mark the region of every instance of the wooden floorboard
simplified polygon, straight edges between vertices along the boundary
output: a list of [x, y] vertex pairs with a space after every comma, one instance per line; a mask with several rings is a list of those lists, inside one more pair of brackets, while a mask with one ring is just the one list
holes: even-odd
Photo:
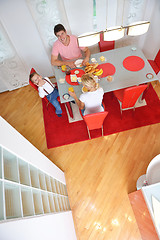
[[[91, 140], [51, 149], [47, 149], [44, 128], [41, 99], [39, 97], [37, 92], [29, 86], [20, 89], [0, 94], [0, 112], [1, 116], [46, 156], [61, 169], [65, 172], [67, 187], [77, 235], [77, 239], [84, 240], [140, 240], [141, 236], [129, 201], [128, 194], [136, 190], [136, 182], [139, 177], [146, 172], [147, 167], [149, 163], [156, 155], [160, 153], [160, 143], [159, 139], [160, 133], [160, 124], [156, 124], [127, 131]], [[153, 84], [159, 96], [160, 94], [160, 88], [158, 84]]]

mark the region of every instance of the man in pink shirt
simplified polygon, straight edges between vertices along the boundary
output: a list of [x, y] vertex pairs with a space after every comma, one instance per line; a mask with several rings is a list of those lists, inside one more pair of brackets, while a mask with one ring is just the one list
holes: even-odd
[[[52, 65], [57, 66], [67, 65], [71, 68], [72, 68], [76, 67], [74, 63], [76, 59], [82, 58], [82, 54], [81, 50], [85, 53], [85, 57], [82, 63], [84, 66], [87, 64], [85, 63], [89, 61], [90, 53], [90, 49], [89, 51], [88, 47], [79, 47], [77, 37], [73, 35], [68, 35], [66, 31], [66, 30], [62, 24], [59, 24], [54, 27], [54, 33], [58, 39], [53, 45], [51, 59], [51, 63]], [[60, 55], [62, 60], [59, 60], [58, 57], [60, 53]]]

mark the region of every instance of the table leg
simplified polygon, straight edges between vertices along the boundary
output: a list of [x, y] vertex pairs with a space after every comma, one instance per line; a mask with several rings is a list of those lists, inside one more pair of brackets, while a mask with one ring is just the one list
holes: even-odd
[[67, 102], [65, 103], [71, 118], [73, 118], [73, 113], [70, 102]]

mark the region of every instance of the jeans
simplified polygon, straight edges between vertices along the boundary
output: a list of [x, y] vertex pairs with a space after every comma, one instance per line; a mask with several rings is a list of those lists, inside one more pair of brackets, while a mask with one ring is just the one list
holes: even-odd
[[58, 89], [55, 88], [54, 91], [46, 96], [49, 102], [55, 107], [56, 111], [55, 110], [56, 114], [62, 114], [62, 110], [58, 101], [57, 98], [59, 95]]

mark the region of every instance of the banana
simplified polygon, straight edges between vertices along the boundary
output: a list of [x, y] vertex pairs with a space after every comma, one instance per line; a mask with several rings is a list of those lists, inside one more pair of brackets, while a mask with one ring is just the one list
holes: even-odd
[[98, 76], [102, 75], [103, 71], [102, 69], [98, 70], [100, 71], [94, 72], [94, 75]]

